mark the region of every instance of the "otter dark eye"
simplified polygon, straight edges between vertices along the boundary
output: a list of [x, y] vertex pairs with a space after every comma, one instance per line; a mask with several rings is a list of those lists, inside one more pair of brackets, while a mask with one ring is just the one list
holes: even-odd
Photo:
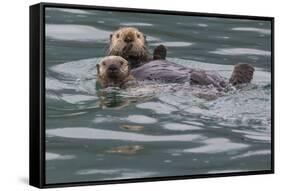
[[120, 34], [116, 34], [116, 38], [119, 38], [120, 36]]
[[102, 62], [102, 65], [105, 66], [107, 64], [104, 62]]
[[122, 65], [125, 63], [122, 61], [119, 63]]
[[139, 34], [137, 34], [137, 38], [140, 38], [142, 36]]

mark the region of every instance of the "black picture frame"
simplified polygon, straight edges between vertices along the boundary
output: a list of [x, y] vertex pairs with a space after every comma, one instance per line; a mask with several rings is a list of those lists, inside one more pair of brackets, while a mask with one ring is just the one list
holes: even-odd
[[[183, 179], [206, 178], [215, 177], [238, 176], [247, 175], [270, 174], [274, 173], [274, 17], [266, 17], [242, 15], [203, 13], [188, 12], [145, 9], [139, 9], [96, 6], [80, 5], [67, 4], [45, 3], [40, 3], [35, 5], [30, 6], [30, 101], [30, 117], [29, 162], [29, 184], [39, 188], [47, 188], [73, 186], [95, 185], [106, 184], [141, 182], [155, 181], [174, 180]], [[49, 184], [46, 184], [45, 178], [45, 97], [45, 19], [45, 7], [83, 9], [113, 11], [161, 14], [172, 15], [179, 15], [190, 16], [207, 17], [230, 18], [269, 21], [271, 22], [271, 80], [272, 84], [271, 89], [271, 118], [272, 122], [271, 131], [271, 169], [262, 171], [236, 172], [227, 173], [205, 174], [198, 175], [176, 176], [165, 177], [145, 178], [114, 180], [78, 182]]]

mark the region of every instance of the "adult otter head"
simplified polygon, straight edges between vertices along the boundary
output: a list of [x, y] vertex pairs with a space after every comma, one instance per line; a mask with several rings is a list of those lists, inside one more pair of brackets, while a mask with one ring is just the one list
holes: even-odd
[[119, 56], [108, 56], [104, 58], [95, 66], [97, 66], [97, 70], [98, 80], [103, 88], [110, 87], [122, 87], [126, 84], [125, 83], [131, 80], [132, 80], [132, 76], [130, 74], [128, 63], [125, 59]]
[[110, 36], [110, 43], [109, 47], [108, 54], [109, 55], [121, 56], [129, 62], [131, 68], [133, 68], [137, 67], [141, 64], [148, 61], [149, 54], [146, 42], [146, 39], [143, 33], [141, 33], [138, 29], [131, 27], [124, 27], [119, 29], [112, 34]]

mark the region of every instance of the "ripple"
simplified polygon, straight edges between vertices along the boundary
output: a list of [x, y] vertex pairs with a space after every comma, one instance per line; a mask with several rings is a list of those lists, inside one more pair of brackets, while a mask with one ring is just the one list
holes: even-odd
[[269, 29], [256, 28], [248, 27], [234, 27], [236, 28], [232, 28], [232, 30], [237, 31], [245, 31], [256, 32], [266, 34], [271, 34], [271, 30]]
[[161, 114], [169, 114], [173, 112], [173, 111], [177, 111], [177, 108], [174, 107], [169, 105], [158, 102], [148, 102], [144, 103], [136, 105], [137, 108], [148, 109], [152, 110], [156, 113]]
[[126, 23], [120, 23], [120, 25], [125, 26], [153, 26], [153, 24], [147, 23], [142, 23], [138, 22], [140, 23], [134, 22], [128, 22]]
[[245, 130], [232, 130], [232, 132], [240, 133], [244, 135], [247, 138], [256, 140], [260, 141], [264, 141], [269, 142], [271, 141], [271, 138], [269, 130], [262, 132], [249, 131]]
[[193, 125], [190, 125], [178, 123], [167, 123], [169, 124], [165, 124], [164, 127], [166, 129], [176, 131], [181, 131], [194, 130], [198, 130], [202, 128], [198, 127], [197, 127]]
[[240, 169], [242, 170], [216, 170], [208, 171], [207, 173], [211, 174], [226, 173], [242, 172], [248, 171], [247, 172], [250, 170], [244, 170]]
[[96, 100], [96, 98], [97, 97], [88, 95], [76, 94], [62, 94], [61, 97], [63, 100], [69, 103], [73, 104], [77, 104], [82, 102], [83, 103], [85, 101]]
[[73, 155], [61, 155], [59, 154], [46, 152], [46, 160], [65, 160], [77, 158]]
[[84, 10], [78, 9], [64, 8], [46, 8], [46, 10], [55, 10], [69, 13], [80, 14], [92, 14], [89, 12]]
[[50, 136], [54, 136], [67, 138], [82, 139], [103, 140], [120, 140], [124, 141], [145, 142], [152, 142], [173, 141], [178, 142], [193, 141], [203, 137], [202, 136], [193, 134], [171, 135], [161, 135], [163, 136], [157, 135], [149, 135], [134, 133], [115, 131], [108, 130], [96, 129], [81, 127], [77, 127], [73, 128], [65, 128], [51, 129], [46, 131], [47, 135]]
[[222, 55], [257, 55], [270, 56], [272, 52], [268, 51], [256, 49], [244, 48], [227, 48], [225, 49], [218, 49], [215, 51], [210, 51], [210, 53]]
[[91, 41], [105, 40], [109, 39], [110, 32], [94, 28], [94, 27], [83, 25], [63, 24], [46, 24], [46, 36], [57, 40], [72, 41], [80, 41], [84, 42]]
[[[56, 65], [49, 68], [49, 70], [50, 70], [61, 75], [62, 76], [67, 76], [71, 78], [72, 80], [76, 80], [76, 84], [78, 79], [92, 78], [95, 77], [96, 73], [96, 63], [98, 63], [99, 62], [101, 58], [93, 58], [89, 59], [86, 59], [68, 62]], [[54, 84], [49, 84], [52, 85]]]
[[266, 155], [268, 157], [270, 156], [271, 152], [270, 150], [262, 150], [258, 151], [249, 151], [241, 155], [235, 156], [230, 158], [232, 159], [243, 158], [253, 156], [262, 155]]
[[74, 87], [70, 84], [64, 83], [60, 80], [59, 80], [52, 78], [47, 77], [46, 80], [46, 87], [45, 85], [46, 90], [64, 90], [73, 89]]
[[222, 138], [211, 138], [213, 139], [208, 139], [202, 142], [207, 145], [198, 147], [197, 148], [185, 149], [184, 152], [199, 153], [213, 153], [228, 152], [232, 150], [236, 150], [248, 148], [249, 146], [250, 145], [239, 143], [234, 143], [229, 140], [230, 139]]
[[204, 27], [208, 27], [208, 24], [200, 23], [196, 25], [199, 25], [197, 26]]
[[190, 125], [200, 126], [204, 126], [204, 124], [200, 122], [190, 121], [182, 121], [189, 124]]
[[48, 117], [56, 118], [57, 117], [62, 118], [63, 116], [63, 118], [67, 117], [71, 117], [75, 116], [84, 115], [89, 112], [86, 111], [82, 112], [84, 111], [81, 112], [77, 112], [67, 113], [61, 114], [57, 114], [51, 115], [53, 114], [48, 114]]
[[108, 153], [117, 154], [121, 154], [132, 155], [138, 153], [144, 149], [144, 147], [140, 145], [127, 145], [125, 146], [119, 146], [106, 151]]
[[217, 36], [217, 38], [224, 39], [230, 39], [230, 37], [226, 36]]
[[130, 169], [89, 169], [85, 170], [81, 170], [76, 173], [76, 174], [81, 175], [90, 175], [97, 174], [111, 176], [116, 176], [114, 177], [103, 178], [103, 180], [110, 179], [110, 180], [115, 179], [124, 179], [141, 178], [145, 177], [154, 176], [157, 174], [156, 172], [146, 171]]
[[142, 124], [152, 124], [157, 122], [158, 120], [154, 118], [142, 115], [132, 115], [128, 116], [125, 120], [135, 123]]
[[77, 172], [78, 175], [82, 175], [97, 174], [103, 174], [110, 175], [120, 172], [120, 169], [110, 170], [106, 169], [108, 170], [102, 169], [89, 169], [85, 170], [81, 170]]
[[108, 116], [104, 117], [97, 117], [92, 121], [95, 123], [103, 123], [108, 122], [106, 123], [114, 122], [116, 119], [111, 116]]
[[162, 162], [167, 163], [171, 163], [173, 161], [171, 160], [165, 160]]
[[167, 47], [187, 47], [192, 45], [195, 43], [185, 42], [163, 42], [159, 43], [152, 43], [149, 45], [153, 46], [157, 46], [162, 44], [163, 45]]

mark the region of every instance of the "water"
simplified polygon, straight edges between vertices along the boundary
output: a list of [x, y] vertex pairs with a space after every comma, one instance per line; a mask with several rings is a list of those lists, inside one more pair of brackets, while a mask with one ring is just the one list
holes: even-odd
[[[168, 176], [264, 170], [270, 169], [271, 163], [271, 88], [270, 59], [271, 45], [270, 22], [261, 21], [199, 17], [170, 16], [161, 15], [80, 10], [50, 8], [46, 9], [46, 183], [57, 183]], [[168, 48], [168, 60], [190, 67], [218, 71], [222, 76], [229, 78], [234, 64], [240, 62], [251, 63], [256, 68], [253, 83], [239, 90], [233, 90], [215, 100], [209, 101], [192, 96], [194, 92], [203, 91], [212, 92], [213, 88], [197, 89], [185, 84], [144, 84], [124, 90], [113, 89], [101, 90], [96, 88], [96, 76], [95, 65], [106, 53], [110, 33], [121, 26], [135, 26], [147, 35], [150, 50], [162, 43]]]

